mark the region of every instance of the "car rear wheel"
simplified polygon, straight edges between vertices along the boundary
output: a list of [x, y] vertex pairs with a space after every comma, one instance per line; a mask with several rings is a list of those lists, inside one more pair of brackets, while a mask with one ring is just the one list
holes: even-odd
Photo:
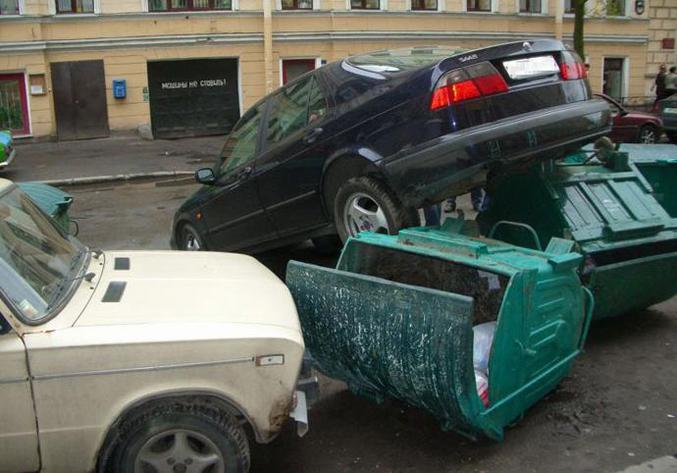
[[640, 128], [638, 135], [638, 142], [646, 144], [653, 144], [657, 142], [658, 138], [658, 133], [656, 127], [649, 125], [645, 125]]
[[180, 249], [187, 251], [205, 251], [205, 246], [203, 241], [198, 232], [193, 226], [189, 224], [184, 224], [180, 231]]
[[344, 242], [350, 237], [354, 236], [363, 231], [369, 231], [386, 234], [397, 234], [400, 229], [421, 224], [417, 212], [413, 209], [404, 208], [397, 198], [385, 185], [374, 179], [367, 177], [358, 177], [347, 180], [339, 189], [334, 202], [334, 217], [336, 228], [340, 238]]
[[194, 405], [178, 402], [163, 402], [141, 411], [121, 424], [121, 439], [107, 470], [112, 473], [245, 473], [249, 470], [250, 458], [248, 441], [242, 428], [233, 417], [210, 406]]

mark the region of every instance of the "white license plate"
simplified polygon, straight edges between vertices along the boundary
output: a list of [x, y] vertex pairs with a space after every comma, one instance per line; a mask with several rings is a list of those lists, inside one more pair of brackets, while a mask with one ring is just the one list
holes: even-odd
[[663, 113], [668, 114], [677, 114], [677, 108], [673, 108], [667, 107], [663, 109]]
[[504, 61], [503, 65], [510, 78], [516, 80], [526, 79], [549, 75], [559, 72], [559, 67], [553, 56], [540, 56], [514, 60]]

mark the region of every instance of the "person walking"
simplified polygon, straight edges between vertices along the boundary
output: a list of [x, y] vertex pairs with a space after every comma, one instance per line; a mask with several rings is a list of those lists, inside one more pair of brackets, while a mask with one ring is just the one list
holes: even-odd
[[673, 66], [669, 68], [669, 73], [665, 77], [665, 91], [666, 97], [668, 97], [676, 93], [677, 93], [677, 67]]
[[659, 101], [666, 98], [666, 94], [665, 81], [667, 69], [666, 64], [662, 64], [659, 66], [659, 70], [655, 78], [654, 83], [651, 88], [652, 92], [655, 90], [656, 97], [654, 105]]

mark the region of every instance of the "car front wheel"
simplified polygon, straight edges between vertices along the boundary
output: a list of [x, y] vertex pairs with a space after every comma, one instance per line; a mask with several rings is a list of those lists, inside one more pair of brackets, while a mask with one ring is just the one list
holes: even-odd
[[179, 249], [186, 251], [205, 251], [205, 246], [202, 239], [199, 234], [199, 233], [193, 226], [189, 224], [184, 224], [180, 231], [180, 240]]
[[649, 125], [645, 125], [640, 128], [638, 136], [638, 142], [646, 144], [652, 144], [656, 143], [658, 139], [658, 135], [657, 130], [654, 126]]
[[230, 416], [212, 407], [170, 402], [159, 404], [143, 411], [139, 412], [121, 425], [121, 440], [108, 470], [113, 473], [246, 473], [249, 468], [250, 458], [248, 442], [242, 427]]
[[368, 177], [358, 177], [347, 180], [339, 189], [334, 202], [334, 219], [337, 232], [343, 242], [363, 231], [387, 234], [397, 234], [400, 229], [421, 224], [417, 212], [413, 209], [403, 207], [395, 195], [383, 183]]

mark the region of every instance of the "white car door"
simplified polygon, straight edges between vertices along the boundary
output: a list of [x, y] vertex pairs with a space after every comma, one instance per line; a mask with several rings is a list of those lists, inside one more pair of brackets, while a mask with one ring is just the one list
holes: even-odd
[[0, 473], [17, 473], [38, 471], [40, 467], [36, 422], [28, 369], [26, 363], [26, 350], [23, 342], [19, 336], [12, 330], [7, 331], [7, 324], [0, 319]]

